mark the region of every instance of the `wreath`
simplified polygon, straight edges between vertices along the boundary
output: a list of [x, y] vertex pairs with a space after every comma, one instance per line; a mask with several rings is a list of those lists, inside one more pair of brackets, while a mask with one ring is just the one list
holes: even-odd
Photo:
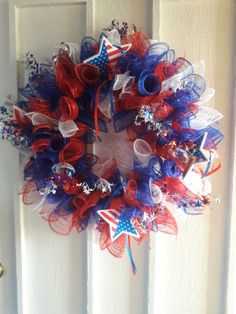
[[[134, 26], [129, 30], [127, 23], [120, 25], [115, 19], [109, 28], [103, 30], [98, 41], [90, 37], [84, 37], [80, 45], [72, 43], [61, 43], [57, 52], [49, 62], [39, 64], [31, 53], [26, 54], [26, 65], [29, 72], [27, 85], [18, 91], [24, 97], [12, 106], [8, 103], [1, 107], [1, 134], [3, 139], [7, 139], [29, 158], [24, 169], [24, 178], [26, 182], [22, 190], [22, 200], [25, 205], [33, 205], [38, 211], [41, 217], [48, 222], [52, 230], [62, 235], [68, 235], [75, 229], [79, 232], [85, 230], [90, 222], [95, 222], [101, 250], [106, 249], [116, 257], [122, 257], [126, 247], [134, 272], [136, 272], [131, 249], [131, 239], [141, 242], [149, 237], [151, 231], [160, 231], [176, 235], [178, 230], [177, 224], [173, 214], [173, 209], [196, 215], [201, 214], [210, 202], [211, 187], [207, 177], [220, 168], [220, 163], [216, 150], [223, 137], [219, 130], [218, 120], [223, 116], [214, 109], [204, 106], [214, 95], [214, 90], [207, 87], [202, 74], [203, 63], [192, 64], [184, 58], [175, 56], [175, 51], [166, 44], [150, 40]], [[105, 137], [111, 130], [120, 135], [120, 140]], [[91, 144], [95, 144], [97, 151], [93, 151]]]

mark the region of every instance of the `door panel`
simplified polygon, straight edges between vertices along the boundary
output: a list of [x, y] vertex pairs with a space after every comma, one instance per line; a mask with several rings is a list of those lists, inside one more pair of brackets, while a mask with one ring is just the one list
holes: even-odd
[[78, 42], [81, 37], [85, 36], [86, 32], [86, 5], [77, 3], [71, 4], [45, 4], [21, 6], [16, 8], [17, 29], [16, 30], [17, 58], [24, 56], [25, 52], [29, 51], [33, 53], [36, 59], [48, 57], [52, 55], [59, 43], [64, 40], [74, 42]]
[[[18, 276], [22, 278], [19, 288], [19, 293], [22, 293], [22, 310], [19, 302], [19, 311], [25, 314], [38, 313], [61, 313], [65, 314], [82, 313], [103, 313], [105, 308], [108, 313], [142, 313], [147, 312], [147, 301], [148, 293], [143, 293], [147, 286], [149, 256], [148, 251], [148, 243], [141, 246], [138, 251], [134, 249], [135, 258], [139, 269], [139, 276], [133, 277], [128, 259], [116, 259], [107, 252], [101, 252], [97, 244], [96, 233], [91, 229], [80, 234], [74, 233], [66, 237], [60, 236], [52, 232], [47, 223], [37, 215], [37, 211], [27, 207], [21, 206], [21, 218], [19, 222], [19, 231], [22, 238], [21, 247], [18, 258], [21, 262], [21, 266]], [[120, 8], [116, 6], [110, 7], [109, 2], [73, 1], [42, 1], [38, 4], [34, 1], [10, 1], [10, 44], [15, 53], [15, 59], [18, 63], [17, 69], [18, 87], [23, 85], [26, 79], [26, 74], [22, 58], [26, 52], [31, 51], [37, 59], [41, 60], [50, 56], [61, 41], [73, 41], [79, 43], [84, 36], [91, 34], [93, 19], [99, 29], [109, 25], [113, 18], [125, 11], [124, 20], [130, 23], [135, 20], [132, 8], [137, 4], [137, 13], [141, 18], [142, 12], [146, 12], [145, 18], [142, 19], [142, 26], [145, 32], [150, 34], [151, 22], [147, 17], [151, 11], [151, 2], [144, 3], [140, 0], [128, 2], [119, 2]], [[90, 15], [95, 5], [98, 15]], [[106, 7], [107, 13], [105, 22], [103, 12]], [[25, 161], [21, 161], [22, 166]]]
[[[18, 171], [18, 154], [7, 142], [0, 141], [0, 187], [1, 191], [0, 204], [0, 261], [5, 267], [5, 273], [4, 277], [0, 278], [0, 312], [8, 314], [17, 313], [16, 261], [15, 256], [15, 245], [14, 210], [15, 199], [17, 199], [18, 188], [16, 183], [16, 174]], [[6, 96], [12, 93], [15, 80], [11, 77], [11, 67], [9, 57], [9, 14], [7, 1], [1, 1], [0, 2], [0, 101], [1, 105], [6, 99]]]
[[[168, 0], [160, 2], [160, 40], [168, 42], [176, 51], [178, 55], [182, 55], [192, 62], [204, 60], [205, 64], [205, 75], [207, 86], [215, 88], [216, 92], [214, 99], [207, 106], [213, 106], [225, 116], [221, 121], [221, 131], [225, 136], [224, 140], [219, 146], [219, 153], [222, 164], [222, 168], [216, 173], [209, 177], [212, 185], [212, 198], [210, 208], [205, 211], [204, 215], [197, 217], [186, 217], [179, 216], [179, 234], [175, 243], [161, 236], [157, 246], [162, 248], [157, 256], [160, 268], [157, 261], [157, 275], [156, 280], [157, 290], [162, 292], [156, 300], [156, 310], [163, 312], [175, 314], [181, 313], [203, 313], [216, 314], [227, 313], [225, 306], [227, 291], [229, 228], [232, 207], [231, 203], [232, 197], [232, 171], [234, 156], [232, 135], [235, 129], [233, 109], [235, 105], [232, 99], [233, 77], [233, 45], [235, 17], [235, 1], [224, 1], [217, 0], [201, 1], [174, 1]], [[158, 280], [158, 274], [165, 274], [167, 285], [163, 285], [163, 280]], [[184, 303], [180, 301], [184, 296], [188, 296]]]
[[14, 229], [14, 212], [15, 198], [18, 192], [17, 187], [13, 182], [16, 182], [15, 176], [18, 171], [18, 155], [14, 148], [10, 147], [8, 143], [1, 143], [0, 150], [1, 157], [0, 168], [0, 185], [1, 189], [0, 206], [0, 261], [3, 265], [5, 269], [5, 273], [1, 279], [0, 277], [0, 312], [8, 314], [17, 313], [17, 298], [16, 275], [16, 270], [15, 245], [16, 245]]
[[[230, 194], [223, 190], [223, 203], [199, 218], [177, 214], [180, 235], [176, 238], [159, 234], [153, 234], [151, 241], [144, 243], [139, 247], [133, 246], [134, 259], [138, 269], [138, 274], [133, 276], [128, 258], [116, 259], [106, 251], [101, 251], [98, 245], [97, 235], [92, 226], [80, 235], [75, 232], [65, 237], [53, 233], [46, 222], [39, 217], [36, 210], [20, 205], [17, 194], [23, 181], [19, 173], [24, 163], [23, 157], [19, 159], [17, 151], [6, 143], [0, 143], [0, 186], [1, 190], [0, 205], [0, 261], [6, 265], [7, 274], [0, 282], [0, 313], [9, 314], [73, 314], [77, 313], [100, 314], [142, 314], [146, 313], [171, 314], [212, 314], [221, 313], [224, 296], [220, 293], [226, 274], [223, 270], [224, 242], [228, 238], [226, 234], [228, 214], [225, 210], [230, 199]], [[186, 1], [160, 0], [86, 0], [40, 0], [0, 0], [0, 101], [4, 101], [7, 94], [17, 95], [17, 87], [22, 86], [26, 78], [22, 57], [30, 50], [39, 61], [50, 56], [61, 41], [73, 41], [78, 43], [86, 35], [98, 35], [101, 29], [109, 25], [112, 19], [134, 23], [150, 37], [168, 42], [176, 48], [178, 55], [185, 55], [185, 49], [190, 60], [197, 61], [203, 58], [207, 63], [206, 76], [212, 85], [218, 87], [217, 103], [225, 101], [226, 105], [216, 107], [225, 114], [224, 131], [228, 136], [226, 125], [230, 124], [229, 99], [224, 97], [229, 83], [230, 49], [231, 29], [224, 28], [219, 32], [220, 25], [225, 23], [227, 16], [231, 22], [230, 7], [225, 8], [218, 6], [218, 1], [210, 1], [207, 6], [200, 0], [192, 0], [188, 2], [188, 14], [186, 14]], [[227, 165], [216, 179], [229, 181]], [[230, 154], [227, 140], [223, 152], [223, 159], [227, 161], [226, 156]], [[222, 70], [226, 78], [222, 86], [220, 78]], [[102, 146], [94, 145], [94, 152], [98, 153]], [[227, 44], [227, 59], [222, 47]], [[218, 260], [215, 267], [210, 267], [214, 260]], [[215, 185], [216, 195], [220, 190]]]
[[[79, 235], [75, 233], [68, 237], [59, 236], [50, 229], [47, 223], [39, 217], [36, 210], [22, 206], [22, 220], [20, 225], [20, 229], [22, 237], [22, 249], [25, 253], [21, 255], [22, 265], [22, 283], [23, 313], [78, 313], [83, 313], [86, 302], [86, 268], [86, 248], [85, 243], [86, 237], [85, 233]], [[16, 59], [18, 62], [18, 87], [23, 85], [25, 78], [24, 64], [21, 60], [25, 53], [29, 51], [32, 52], [37, 60], [42, 61], [50, 57], [59, 45], [61, 41], [66, 41], [79, 42], [87, 34], [87, 3], [78, 1], [63, 1], [59, 3], [56, 1], [52, 2], [42, 1], [37, 4], [35, 1], [16, 1], [15, 4], [11, 2], [12, 25], [15, 21], [15, 37], [12, 32], [12, 38], [15, 38]]]

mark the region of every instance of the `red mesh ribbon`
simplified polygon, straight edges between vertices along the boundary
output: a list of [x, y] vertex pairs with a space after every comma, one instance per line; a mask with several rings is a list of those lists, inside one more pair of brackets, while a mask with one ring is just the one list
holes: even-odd
[[73, 199], [72, 204], [78, 209], [73, 213], [74, 218], [84, 218], [90, 214], [90, 209], [96, 205], [100, 199], [101, 198], [107, 196], [107, 194], [105, 193], [100, 193], [100, 191], [94, 191], [96, 192], [93, 192], [89, 195], [84, 194], [86, 193], [82, 193], [78, 195]]
[[177, 235], [178, 231], [178, 228], [177, 223], [174, 217], [167, 208], [168, 207], [159, 207], [161, 208], [157, 208], [156, 213], [155, 220], [154, 218], [153, 222], [156, 226], [159, 232], [160, 231], [170, 234]]
[[30, 205], [35, 204], [42, 200], [42, 195], [39, 193], [38, 188], [34, 180], [30, 180], [23, 186], [22, 195], [22, 200], [25, 205]]
[[41, 113], [47, 115], [47, 116], [51, 116], [51, 109], [50, 102], [44, 99], [37, 97], [31, 96], [30, 98], [29, 96], [29, 101], [30, 111], [35, 112]]
[[88, 132], [89, 127], [84, 124], [80, 122], [77, 122], [76, 124], [79, 129], [73, 137], [74, 138], [81, 137], [86, 134], [87, 130]]
[[99, 79], [99, 68], [95, 66], [88, 64], [84, 63], [80, 63], [75, 66], [75, 72], [79, 80], [83, 81], [84, 82], [89, 85], [94, 85], [98, 83]]
[[119, 238], [112, 242], [110, 236], [110, 231], [109, 226], [107, 223], [101, 222], [98, 225], [97, 229], [100, 231], [100, 236], [99, 243], [101, 250], [108, 249], [110, 253], [114, 256], [119, 258], [123, 257], [125, 247], [126, 237], [123, 233]]
[[140, 204], [136, 199], [137, 184], [136, 180], [129, 180], [126, 185], [126, 190], [124, 195], [123, 196], [124, 201], [129, 204], [133, 206], [140, 207]]
[[43, 138], [35, 140], [31, 146], [32, 151], [35, 152], [42, 152], [46, 150], [50, 145], [51, 140], [46, 138]]
[[78, 117], [79, 113], [79, 107], [76, 101], [73, 99], [67, 96], [62, 96], [60, 100], [59, 111], [64, 121], [69, 120], [74, 120]]
[[12, 122], [16, 121], [19, 126], [23, 127], [27, 125], [31, 124], [31, 119], [25, 115], [25, 111], [24, 111], [21, 109], [15, 106], [13, 109], [14, 116], [14, 120]]
[[63, 189], [66, 193], [70, 195], [74, 195], [80, 192], [81, 192], [82, 188], [82, 187], [78, 185], [78, 181], [75, 177], [75, 179], [73, 179], [64, 184], [63, 185]]
[[59, 154], [59, 161], [62, 162], [67, 162], [73, 164], [80, 158], [84, 155], [85, 151], [85, 146], [84, 142], [77, 139], [70, 139], [70, 141], [63, 149]]
[[51, 212], [51, 213], [48, 218], [49, 225], [52, 230], [57, 233], [61, 235], [69, 235], [71, 232], [73, 228], [73, 214], [61, 216], [55, 213], [56, 212]]
[[160, 99], [159, 102], [152, 102], [150, 105], [152, 112], [156, 120], [159, 121], [165, 120], [174, 110], [171, 106], [162, 99]]
[[173, 64], [169, 62], [159, 62], [154, 71], [154, 74], [158, 75], [161, 81], [161, 82], [165, 80], [171, 76], [175, 74], [175, 68]]
[[131, 52], [134, 52], [141, 56], [143, 56], [146, 52], [150, 46], [150, 43], [147, 37], [140, 31], [136, 32], [134, 32], [130, 34], [129, 34], [122, 40], [122, 44], [126, 44], [131, 43], [132, 45], [130, 49]]
[[34, 133], [40, 130], [42, 130], [53, 131], [53, 127], [51, 125], [47, 124], [39, 124], [41, 125], [34, 126], [32, 130], [33, 132]]
[[84, 194], [82, 191], [71, 201], [71, 205], [77, 209], [73, 213], [69, 214], [66, 209], [62, 207], [58, 208], [58, 204], [44, 203], [40, 210], [40, 214], [42, 218], [48, 221], [51, 229], [57, 233], [62, 235], [66, 235], [70, 234], [75, 227], [77, 231], [80, 232], [86, 227], [83, 223], [84, 219], [90, 215], [92, 209], [97, 203], [100, 199], [107, 196], [107, 193], [102, 193], [101, 195], [99, 191], [94, 192], [89, 195]]
[[[172, 92], [170, 91], [156, 95], [143, 96], [139, 96], [137, 91], [137, 87], [135, 85], [133, 88], [133, 92], [129, 94], [123, 94], [116, 102], [116, 110], [119, 111], [124, 110], [139, 109], [144, 105], [150, 105], [154, 111], [157, 116], [159, 111], [159, 116], [160, 120], [165, 119], [173, 110], [169, 104], [165, 103], [164, 104], [164, 99], [169, 96]], [[156, 111], [155, 107], [157, 107]]]
[[[196, 196], [189, 190], [188, 189], [178, 178], [175, 178], [165, 177], [162, 182], [162, 183], [164, 182], [165, 187], [168, 192], [167, 196], [167, 200], [171, 202], [173, 196], [178, 196], [179, 200], [180, 200], [184, 197], [186, 197], [190, 199], [195, 199]], [[158, 186], [160, 184], [162, 184], [158, 182]]]
[[72, 98], [76, 99], [80, 97], [81, 97], [84, 92], [84, 84], [81, 79], [78, 78], [75, 71], [75, 67], [68, 55], [64, 54], [58, 56], [58, 59], [56, 63], [56, 83], [59, 89], [66, 95]]

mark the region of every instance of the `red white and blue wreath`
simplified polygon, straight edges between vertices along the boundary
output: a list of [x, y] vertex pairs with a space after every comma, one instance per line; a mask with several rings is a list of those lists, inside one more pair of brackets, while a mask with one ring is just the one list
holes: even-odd
[[[1, 116], [0, 125], [2, 138], [7, 139], [29, 158], [24, 170], [25, 184], [22, 191], [23, 204], [29, 205], [34, 204], [43, 219], [47, 220], [52, 230], [62, 235], [69, 235], [74, 228], [79, 232], [87, 228], [89, 222], [95, 222], [97, 230], [100, 234], [99, 243], [102, 250], [107, 248], [115, 257], [122, 257], [126, 247], [134, 271], [136, 271], [131, 252], [131, 239], [141, 242], [149, 237], [151, 231], [160, 231], [176, 235], [178, 230], [176, 221], [171, 211], [172, 206], [188, 214], [201, 214], [210, 201], [211, 187], [207, 177], [221, 167], [216, 149], [223, 137], [219, 130], [218, 120], [222, 118], [222, 114], [205, 105], [214, 95], [214, 90], [206, 86], [205, 80], [199, 73], [203, 64], [192, 64], [184, 58], [175, 56], [175, 51], [166, 44], [149, 40], [143, 33], [134, 27], [129, 31], [127, 23], [121, 25], [115, 20], [110, 27], [102, 32], [98, 41], [90, 37], [85, 37], [79, 45], [72, 43], [62, 43], [59, 50], [50, 63], [38, 63], [32, 54], [26, 54], [26, 65], [30, 70], [27, 85], [19, 90], [24, 99], [18, 102], [11, 108], [7, 105], [1, 106]], [[113, 127], [116, 133], [125, 131], [122, 145], [115, 145], [116, 149], [110, 149], [102, 139], [104, 134]], [[88, 151], [88, 144], [98, 143], [103, 148], [99, 156]]]

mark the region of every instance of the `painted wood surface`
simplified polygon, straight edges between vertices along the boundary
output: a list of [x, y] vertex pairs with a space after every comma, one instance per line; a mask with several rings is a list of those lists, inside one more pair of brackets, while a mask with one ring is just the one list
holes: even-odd
[[[203, 59], [206, 63], [206, 77], [210, 86], [216, 87], [216, 97], [213, 105], [224, 114], [223, 129], [226, 139], [220, 151], [224, 165], [222, 171], [213, 178], [214, 195], [221, 196], [221, 204], [215, 204], [201, 217], [192, 217], [176, 213], [179, 224], [179, 234], [177, 238], [160, 234], [153, 235], [151, 241], [134, 250], [135, 261], [138, 268], [138, 275], [132, 276], [128, 259], [115, 259], [106, 252], [101, 252], [97, 244], [97, 235], [92, 228], [80, 235], [74, 233], [68, 237], [60, 237], [52, 232], [44, 221], [38, 216], [37, 212], [19, 205], [17, 196], [18, 184], [14, 174], [19, 174], [18, 157], [16, 151], [5, 143], [0, 143], [0, 185], [1, 189], [0, 208], [0, 260], [6, 264], [7, 274], [0, 282], [0, 313], [9, 314], [73, 314], [77, 313], [100, 314], [217, 314], [227, 313], [225, 307], [227, 280], [228, 229], [231, 205], [229, 160], [233, 158], [230, 148], [230, 126], [233, 128], [231, 90], [232, 39], [233, 35], [233, 1], [173, 0], [128, 0], [50, 1], [18, 0], [6, 1], [0, 0], [0, 100], [4, 101], [6, 93], [16, 95], [16, 87], [24, 81], [24, 73], [21, 61], [24, 53], [30, 50], [39, 58], [43, 58], [53, 52], [52, 48], [62, 41], [72, 41], [79, 42], [85, 34], [97, 35], [103, 27], [109, 25], [113, 18], [135, 24], [148, 35], [169, 43], [176, 50], [178, 55], [183, 55], [194, 62]], [[95, 151], [99, 151], [100, 147], [94, 147]]]
[[[222, 170], [212, 176], [213, 195], [220, 198], [220, 204], [214, 202], [214, 196], [211, 208], [202, 217], [180, 217], [179, 234], [175, 244], [171, 239], [159, 235], [157, 247], [156, 281], [158, 294], [156, 300], [155, 313], [205, 313], [216, 314], [227, 313], [226, 306], [229, 236], [229, 225], [231, 217], [232, 181], [232, 169], [234, 152], [232, 145], [235, 126], [232, 113], [235, 105], [232, 101], [233, 34], [235, 5], [233, 1], [223, 1], [213, 0], [205, 1], [161, 0], [160, 5], [160, 40], [167, 41], [177, 52], [193, 62], [204, 60], [206, 65], [205, 74], [208, 84], [216, 89], [216, 95], [211, 105], [223, 113], [222, 129], [225, 139], [219, 150], [222, 162]], [[161, 250], [157, 250], [160, 245]], [[166, 267], [169, 271], [167, 274]]]

